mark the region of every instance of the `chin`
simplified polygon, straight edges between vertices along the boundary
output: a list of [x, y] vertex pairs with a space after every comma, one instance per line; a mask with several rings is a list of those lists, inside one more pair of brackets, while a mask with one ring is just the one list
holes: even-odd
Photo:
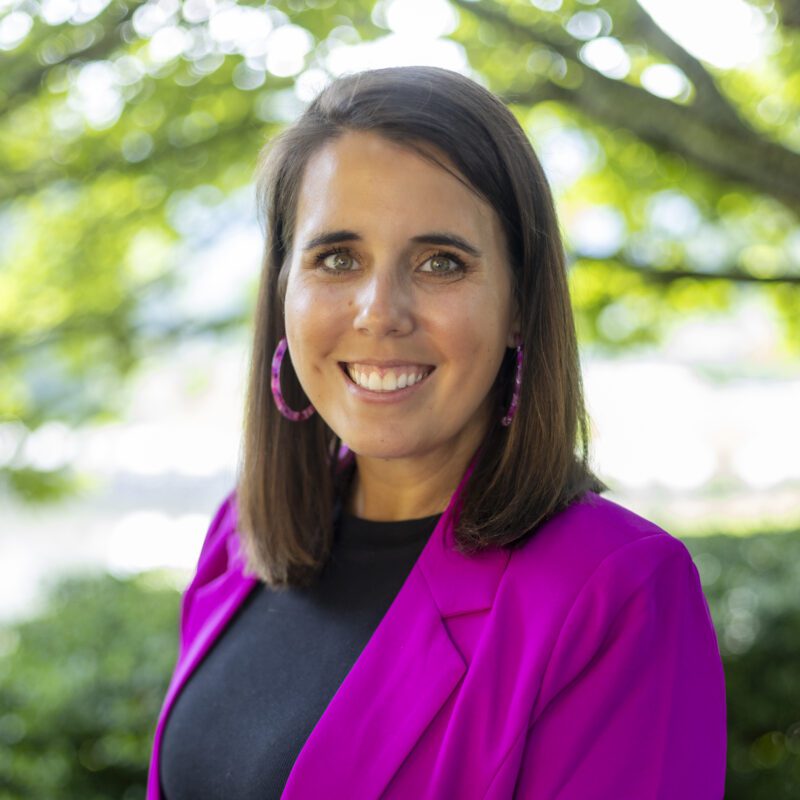
[[394, 459], [411, 457], [422, 454], [426, 448], [421, 447], [418, 443], [409, 441], [407, 437], [394, 438], [376, 437], [371, 437], [355, 435], [351, 440], [343, 436], [342, 439], [355, 454], [364, 458], [379, 459]]

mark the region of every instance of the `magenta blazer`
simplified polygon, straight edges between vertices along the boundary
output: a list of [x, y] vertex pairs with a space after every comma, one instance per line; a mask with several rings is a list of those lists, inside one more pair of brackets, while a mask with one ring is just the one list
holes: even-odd
[[[722, 800], [726, 765], [726, 712], [724, 674], [715, 632], [695, 565], [683, 543], [648, 520], [593, 492], [553, 517], [514, 552], [496, 548], [469, 558], [452, 549], [457, 490], [395, 599], [307, 739], [291, 771], [281, 800], [511, 800]], [[156, 726], [148, 779], [147, 800], [159, 800], [158, 755], [165, 720], [182, 686], [258, 580], [244, 575], [233, 491], [220, 506], [208, 530], [195, 575], [181, 601], [179, 658]]]

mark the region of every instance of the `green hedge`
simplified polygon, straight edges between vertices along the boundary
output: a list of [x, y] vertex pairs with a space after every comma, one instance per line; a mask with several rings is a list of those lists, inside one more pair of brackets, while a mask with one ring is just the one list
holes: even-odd
[[728, 721], [728, 765], [725, 796], [727, 800], [795, 800], [800, 797], [800, 591], [800, 531], [734, 536], [721, 535], [684, 539], [700, 572], [722, 653], [726, 678]]
[[[175, 660], [179, 595], [174, 589], [158, 588], [157, 573], [126, 580], [100, 576], [61, 580], [51, 593], [45, 614], [0, 632], [0, 800], [141, 800], [145, 792], [146, 773], [154, 725]], [[726, 799], [733, 800], [788, 800], [800, 797], [800, 598], [799, 594], [800, 532], [742, 537], [718, 536], [685, 539], [701, 574], [724, 659], [728, 697], [729, 749]]]
[[0, 662], [0, 800], [141, 800], [145, 795], [146, 773], [154, 726], [176, 657], [179, 595], [174, 589], [149, 589], [147, 576], [123, 581], [107, 576], [62, 580], [51, 594], [46, 613], [0, 634], [0, 650], [7, 652]]

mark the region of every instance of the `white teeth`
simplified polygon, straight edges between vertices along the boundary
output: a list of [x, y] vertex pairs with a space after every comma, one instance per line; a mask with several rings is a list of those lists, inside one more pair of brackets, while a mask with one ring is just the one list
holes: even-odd
[[382, 378], [377, 371], [370, 371], [347, 364], [346, 369], [347, 373], [356, 384], [375, 392], [390, 392], [409, 387], [420, 381], [428, 374], [424, 371], [419, 373], [409, 373], [397, 371], [391, 369], [386, 371]]

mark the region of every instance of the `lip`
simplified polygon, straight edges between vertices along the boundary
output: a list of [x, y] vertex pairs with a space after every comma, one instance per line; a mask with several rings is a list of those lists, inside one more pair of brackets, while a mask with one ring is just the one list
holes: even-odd
[[[433, 374], [436, 368], [432, 365], [424, 365], [412, 362], [364, 360], [361, 361], [338, 362], [342, 374], [348, 391], [357, 398], [369, 402], [381, 404], [399, 402], [411, 397], [417, 391], [427, 384], [428, 380]], [[424, 367], [431, 370], [422, 380], [410, 386], [387, 392], [376, 392], [363, 387], [353, 381], [346, 369], [346, 364], [362, 364], [386, 368], [393, 367]]]

